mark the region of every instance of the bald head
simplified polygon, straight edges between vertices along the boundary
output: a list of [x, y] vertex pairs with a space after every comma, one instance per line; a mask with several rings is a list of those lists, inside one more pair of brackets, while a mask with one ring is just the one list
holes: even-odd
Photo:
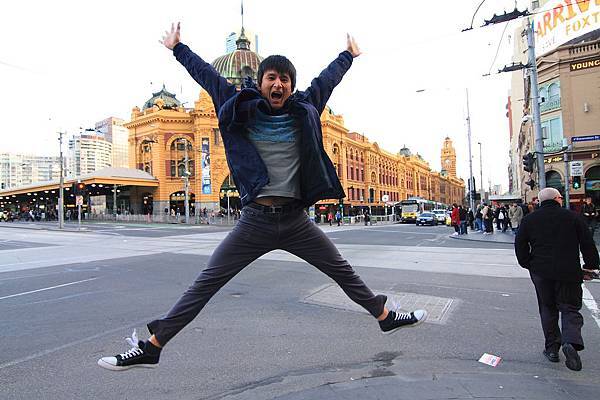
[[541, 190], [538, 194], [538, 198], [540, 202], [542, 202], [548, 200], [552, 200], [558, 197], [562, 197], [560, 193], [557, 189], [548, 187]]

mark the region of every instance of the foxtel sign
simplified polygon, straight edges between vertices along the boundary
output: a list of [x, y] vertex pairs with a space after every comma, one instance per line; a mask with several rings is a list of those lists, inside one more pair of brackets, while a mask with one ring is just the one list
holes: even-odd
[[549, 52], [555, 49], [559, 46], [582, 35], [600, 28], [600, 0], [550, 0], [534, 15], [533, 25], [535, 32], [535, 37], [536, 55], [539, 56]]

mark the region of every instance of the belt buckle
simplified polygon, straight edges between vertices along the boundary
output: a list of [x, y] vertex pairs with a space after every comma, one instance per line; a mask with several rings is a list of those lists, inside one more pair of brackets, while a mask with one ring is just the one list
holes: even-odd
[[278, 206], [270, 205], [272, 206], [267, 206], [269, 207], [269, 211], [267, 211], [268, 213], [277, 214], [282, 212], [283, 211], [283, 207], [282, 206]]

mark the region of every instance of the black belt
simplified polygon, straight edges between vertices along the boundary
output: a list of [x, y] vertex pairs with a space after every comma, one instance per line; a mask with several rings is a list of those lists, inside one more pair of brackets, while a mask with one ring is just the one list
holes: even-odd
[[296, 201], [281, 205], [271, 205], [273, 206], [259, 204], [254, 202], [247, 205], [251, 208], [263, 212], [261, 213], [270, 214], [284, 214], [299, 210], [305, 208], [300, 201]]

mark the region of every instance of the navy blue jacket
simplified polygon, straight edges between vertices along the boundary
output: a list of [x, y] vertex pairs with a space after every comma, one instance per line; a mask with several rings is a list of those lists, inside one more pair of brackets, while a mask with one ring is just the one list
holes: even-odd
[[[260, 191], [269, 181], [267, 169], [257, 150], [248, 138], [246, 126], [253, 118], [258, 107], [264, 112], [271, 113], [270, 105], [253, 84], [239, 91], [207, 63], [182, 43], [178, 43], [173, 50], [174, 56], [187, 70], [195, 81], [203, 87], [211, 97], [217, 114], [229, 167], [241, 197], [242, 206], [254, 201]], [[300, 178], [301, 200], [307, 207], [322, 199], [337, 199], [346, 197], [333, 164], [324, 150], [320, 117], [333, 90], [340, 82], [352, 63], [353, 57], [348, 51], [344, 51], [316, 78], [311, 82], [311, 86], [305, 91], [296, 91], [287, 100], [283, 107], [301, 124], [300, 145]]]

